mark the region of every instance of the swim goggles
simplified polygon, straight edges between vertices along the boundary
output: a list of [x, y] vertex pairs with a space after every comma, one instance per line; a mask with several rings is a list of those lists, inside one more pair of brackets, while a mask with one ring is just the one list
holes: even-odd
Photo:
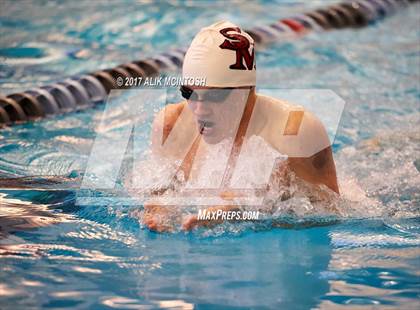
[[234, 88], [225, 88], [203, 89], [196, 89], [194, 90], [186, 86], [181, 86], [180, 89], [182, 97], [188, 100], [215, 103], [219, 103], [224, 101], [229, 95]]

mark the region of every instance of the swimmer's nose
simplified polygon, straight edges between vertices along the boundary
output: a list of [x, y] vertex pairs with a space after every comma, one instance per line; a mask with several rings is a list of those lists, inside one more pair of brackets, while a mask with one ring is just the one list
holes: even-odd
[[195, 115], [200, 116], [208, 116], [210, 113], [211, 115], [211, 110], [209, 107], [209, 105], [200, 101], [194, 101], [193, 104], [193, 111]]

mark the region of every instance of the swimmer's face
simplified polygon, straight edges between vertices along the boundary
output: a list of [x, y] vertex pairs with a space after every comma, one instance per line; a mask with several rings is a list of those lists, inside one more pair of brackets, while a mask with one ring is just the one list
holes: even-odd
[[183, 91], [189, 91], [190, 95], [187, 101], [188, 105], [196, 119], [198, 129], [203, 137], [204, 141], [210, 144], [215, 144], [226, 138], [234, 137], [236, 133], [248, 96], [250, 88], [219, 88], [197, 87], [189, 87]]

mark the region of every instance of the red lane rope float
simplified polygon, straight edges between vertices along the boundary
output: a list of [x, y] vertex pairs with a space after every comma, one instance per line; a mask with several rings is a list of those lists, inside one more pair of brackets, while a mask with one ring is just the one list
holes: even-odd
[[[105, 101], [109, 92], [113, 89], [129, 88], [126, 86], [117, 84], [117, 79], [154, 77], [162, 71], [176, 69], [182, 67], [184, 56], [186, 49], [177, 49], [170, 52], [159, 55], [149, 59], [138, 60], [120, 65], [116, 67], [102, 70], [75, 77], [70, 78], [62, 82], [33, 89], [23, 92], [11, 94], [6, 97], [0, 95], [0, 126], [14, 124], [62, 113], [83, 109]], [[272, 24], [254, 28], [246, 31], [254, 38], [256, 43], [265, 43], [274, 42], [278, 39], [294, 37], [298, 37], [312, 31], [319, 31], [348, 28], [359, 28], [373, 23], [418, 0], [353, 0], [336, 4], [280, 20]]]
[[279, 21], [279, 22], [284, 24], [290, 27], [294, 32], [299, 32], [297, 33], [303, 32], [306, 30], [305, 26], [298, 21], [293, 19], [287, 18], [289, 19], [283, 19]]

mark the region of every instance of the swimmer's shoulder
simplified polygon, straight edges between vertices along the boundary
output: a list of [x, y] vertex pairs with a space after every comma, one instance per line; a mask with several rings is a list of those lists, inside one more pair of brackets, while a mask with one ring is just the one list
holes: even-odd
[[265, 124], [261, 134], [264, 139], [283, 154], [290, 156], [306, 157], [311, 155], [331, 145], [330, 144], [326, 131], [322, 123], [317, 117], [302, 106], [291, 103], [290, 102], [263, 95], [258, 95], [257, 100], [261, 114], [265, 115]]
[[153, 131], [157, 131], [162, 132], [163, 130], [163, 136], [167, 136], [174, 126], [177, 120], [186, 106], [186, 102], [182, 100], [182, 102], [171, 104], [166, 105], [163, 109], [161, 109], [155, 117], [153, 123]]
[[186, 101], [182, 101], [180, 102], [166, 105], [159, 113], [157, 117], [165, 117], [165, 121], [169, 124], [173, 124], [182, 112], [184, 108], [185, 106], [186, 108]]
[[[170, 153], [177, 153], [176, 149], [182, 149], [183, 145], [188, 143], [191, 135], [187, 133], [195, 129], [192, 125], [191, 113], [190, 113], [185, 100], [181, 102], [167, 105], [155, 116], [152, 127], [152, 133], [151, 137], [152, 143], [152, 149], [156, 152], [166, 155], [170, 155]], [[175, 149], [174, 145], [178, 146]]]
[[289, 117], [291, 111], [305, 111], [302, 106], [292, 104], [289, 102], [268, 96], [259, 94], [257, 94], [257, 98], [256, 105], [257, 108], [256, 113], [259, 114], [259, 118], [264, 120], [264, 127], [263, 131], [274, 132], [272, 131], [279, 132], [284, 130]]

